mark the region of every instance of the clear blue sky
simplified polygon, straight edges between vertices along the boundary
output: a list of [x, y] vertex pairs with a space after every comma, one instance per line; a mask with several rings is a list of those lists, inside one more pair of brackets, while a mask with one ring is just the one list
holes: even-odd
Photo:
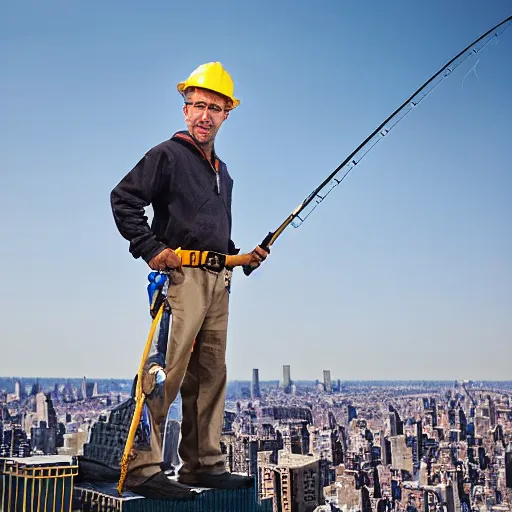
[[[252, 249], [401, 102], [463, 47], [512, 13], [510, 1], [367, 1], [148, 2], [110, 1], [7, 2], [0, 18], [0, 102], [1, 200], [3, 216], [0, 226], [0, 375], [130, 377], [136, 372], [150, 322], [145, 288], [148, 269], [142, 260], [134, 260], [112, 221], [108, 193], [148, 149], [184, 128], [181, 100], [174, 86], [199, 64], [218, 59], [231, 71], [241, 103], [219, 132], [216, 148], [234, 177], [234, 241], [245, 251]], [[472, 57], [395, 128], [299, 229], [289, 228], [275, 244], [267, 264], [248, 279], [238, 272], [232, 285], [228, 369], [230, 379], [250, 379], [252, 368], [259, 368], [262, 380], [280, 378], [282, 364], [291, 364], [292, 378], [320, 378], [323, 368], [339, 379], [512, 379], [512, 214], [511, 125], [512, 29], [481, 53], [475, 72], [463, 78], [476, 62]]]

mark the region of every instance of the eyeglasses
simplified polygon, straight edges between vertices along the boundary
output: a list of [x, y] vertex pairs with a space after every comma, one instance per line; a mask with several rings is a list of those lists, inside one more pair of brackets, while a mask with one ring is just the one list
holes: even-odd
[[210, 114], [219, 114], [223, 112], [223, 111], [227, 112], [230, 110], [227, 108], [223, 108], [216, 104], [209, 104], [205, 102], [201, 101], [195, 102], [185, 102], [185, 105], [191, 106], [199, 112], [204, 113], [207, 108]]

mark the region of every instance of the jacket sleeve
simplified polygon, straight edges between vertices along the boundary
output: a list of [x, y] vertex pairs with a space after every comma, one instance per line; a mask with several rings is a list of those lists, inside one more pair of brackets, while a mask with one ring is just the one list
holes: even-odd
[[122, 236], [130, 242], [129, 250], [135, 259], [141, 257], [147, 262], [166, 248], [166, 245], [157, 240], [148, 223], [148, 219], [144, 209], [150, 205], [159, 192], [163, 181], [163, 175], [169, 164], [168, 155], [159, 148], [152, 148], [121, 181], [112, 191], [110, 197], [113, 215], [117, 227]]
[[236, 246], [234, 242], [230, 238], [228, 245], [228, 254], [231, 255], [235, 255], [239, 254], [240, 250], [239, 248], [236, 248]]
[[[230, 177], [226, 167], [223, 162], [224, 169], [228, 178], [228, 190], [227, 199], [229, 218], [229, 228], [231, 234], [232, 226], [232, 197], [233, 187], [234, 183], [232, 178]], [[240, 250], [236, 245], [230, 237], [228, 244], [228, 255], [234, 255], [239, 254]]]

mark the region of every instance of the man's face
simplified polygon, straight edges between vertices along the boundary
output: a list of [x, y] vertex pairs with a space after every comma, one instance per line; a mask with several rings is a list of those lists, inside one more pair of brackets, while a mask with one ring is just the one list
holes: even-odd
[[186, 103], [183, 108], [185, 119], [189, 132], [202, 146], [213, 142], [218, 131], [223, 122], [227, 119], [229, 113], [228, 109], [227, 101], [224, 97], [211, 91], [203, 89], [197, 89], [187, 96]]

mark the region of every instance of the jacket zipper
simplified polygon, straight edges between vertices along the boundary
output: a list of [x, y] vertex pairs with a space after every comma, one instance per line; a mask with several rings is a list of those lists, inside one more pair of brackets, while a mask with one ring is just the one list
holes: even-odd
[[220, 195], [220, 181], [219, 164], [219, 160], [215, 158], [215, 166], [213, 165], [206, 155], [201, 149], [202, 148], [197, 148], [200, 149], [203, 155], [203, 156], [210, 166], [214, 172], [215, 174], [216, 179], [216, 183], [217, 195]]
[[196, 148], [200, 151], [206, 161], [214, 172], [215, 173], [216, 181], [216, 185], [217, 195], [220, 195], [220, 181], [219, 164], [219, 160], [215, 158], [215, 166], [213, 165], [209, 159], [208, 159], [206, 154], [201, 148], [194, 144]]
[[198, 148], [201, 152], [202, 153], [204, 158], [208, 163], [213, 171], [214, 171], [216, 179], [216, 185], [217, 195], [220, 195], [220, 182], [219, 163], [218, 159], [215, 160], [215, 168], [214, 166], [207, 158], [205, 153], [200, 149], [202, 148]]

